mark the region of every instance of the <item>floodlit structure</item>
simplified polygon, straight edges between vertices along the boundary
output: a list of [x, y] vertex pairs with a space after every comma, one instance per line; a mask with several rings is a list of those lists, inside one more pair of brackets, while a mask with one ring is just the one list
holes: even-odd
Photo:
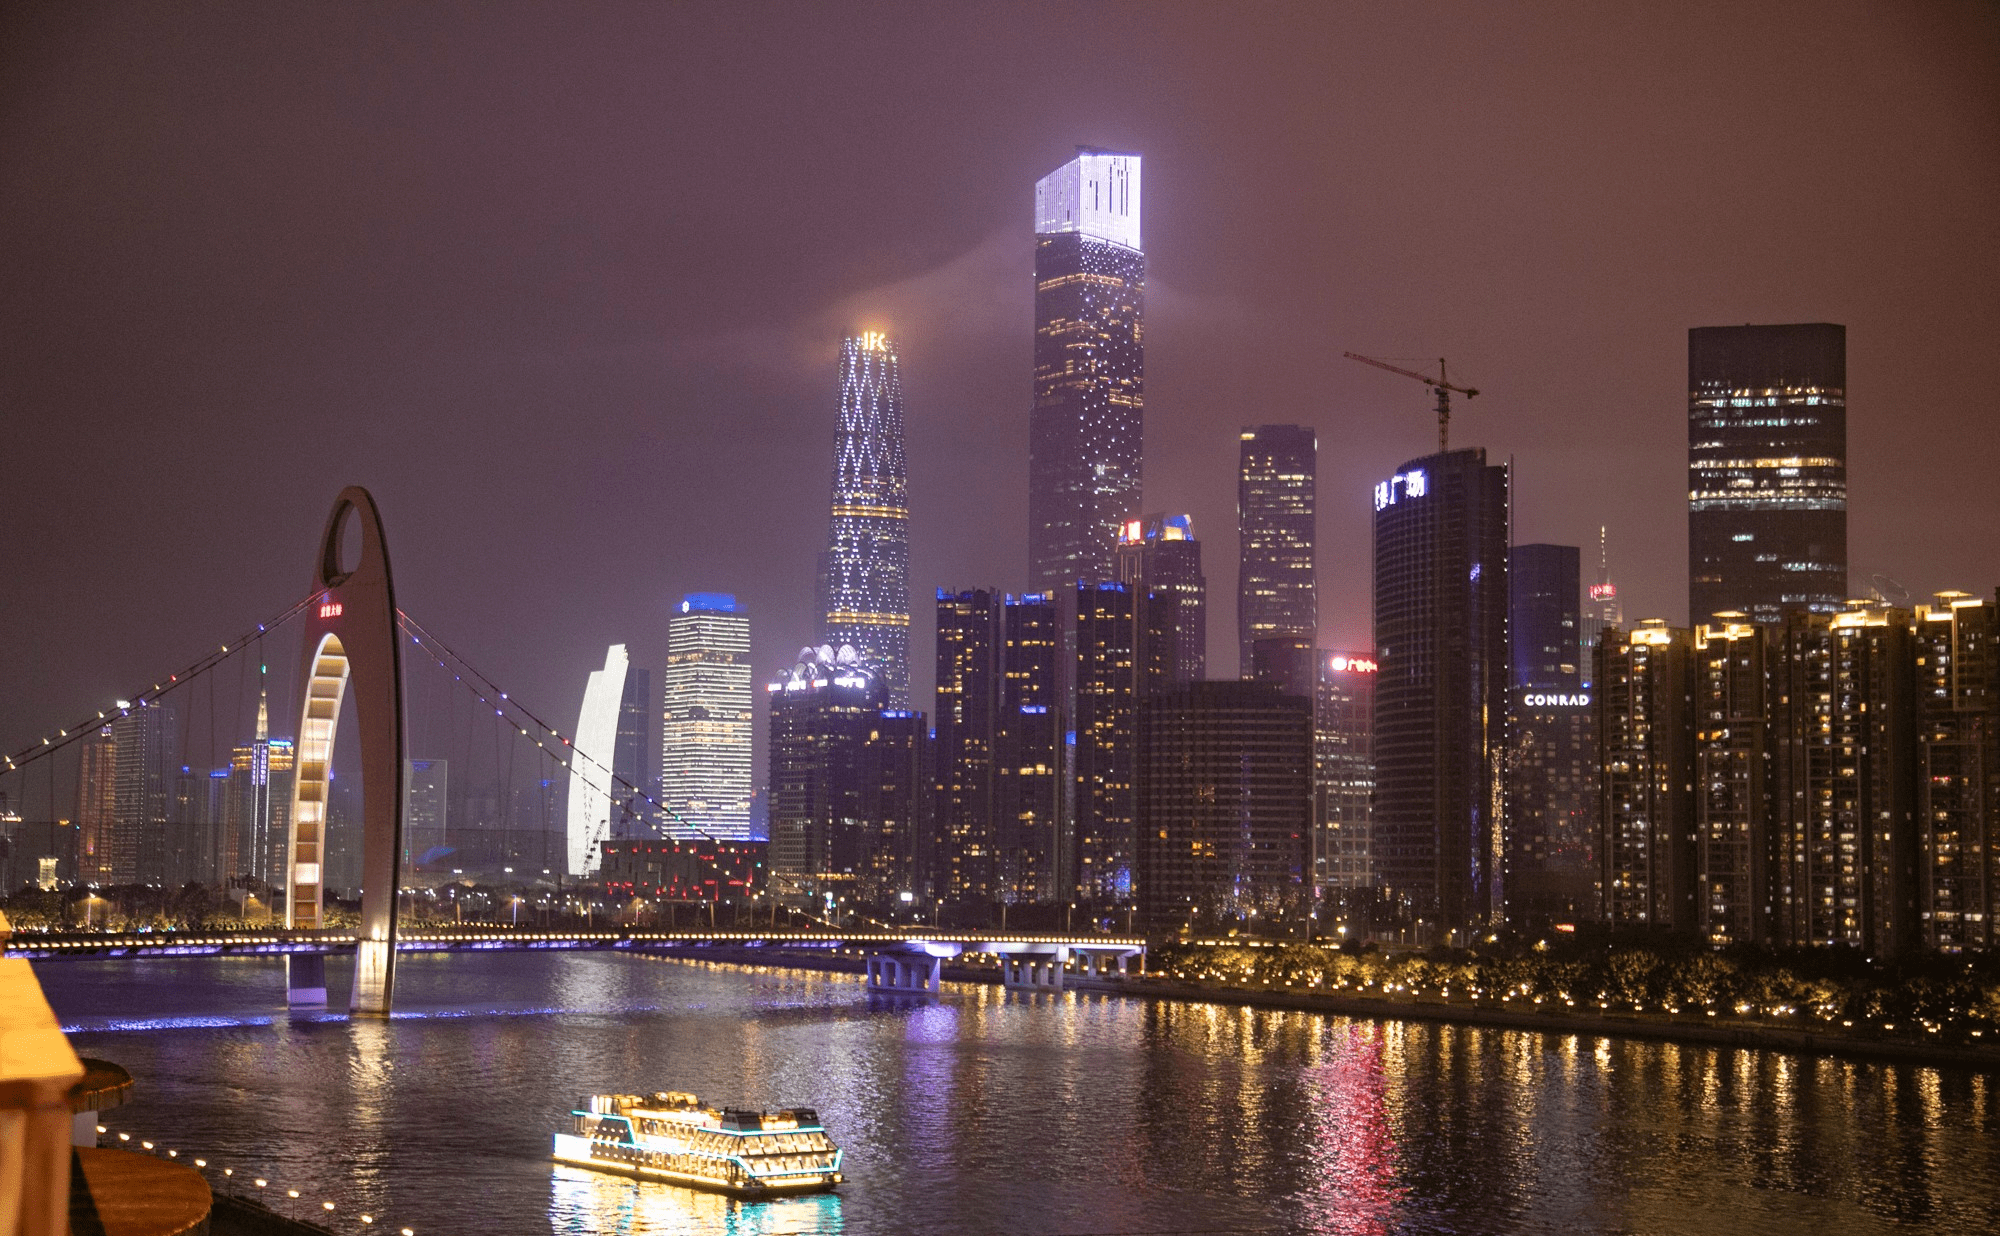
[[1034, 402], [1030, 417], [1029, 567], [1035, 587], [1062, 597], [1079, 581], [1113, 579], [1113, 549], [1120, 523], [1134, 514], [1141, 500], [1143, 417], [1143, 304], [1145, 259], [1141, 243], [1141, 156], [1079, 146], [1076, 156], [1036, 184]]
[[625, 644], [609, 646], [604, 667], [589, 674], [575, 731], [569, 778], [566, 861], [568, 874], [575, 876], [587, 875], [595, 865], [595, 846], [608, 837], [613, 787], [610, 783], [629, 659]]
[[740, 841], [765, 839], [752, 836], [750, 813], [753, 753], [752, 687], [749, 617], [734, 595], [723, 593], [692, 593], [683, 597], [669, 626], [667, 663], [663, 675], [661, 779], [666, 816], [661, 829], [667, 837]]
[[880, 666], [891, 708], [908, 708], [910, 691], [909, 658], [910, 622], [908, 512], [904, 427], [898, 353], [884, 333], [869, 331], [843, 341], [838, 425], [836, 429], [828, 547], [821, 559], [821, 638], [830, 647], [850, 646]]
[[[340, 493], [326, 527], [313, 580], [314, 601], [306, 608], [300, 674], [302, 703], [286, 866], [286, 925], [290, 928], [321, 928], [327, 817], [335, 735], [342, 699], [353, 680], [362, 754], [364, 843], [362, 899], [351, 1006], [354, 1013], [387, 1016], [393, 996], [403, 799], [401, 780], [405, 740], [396, 603], [379, 512], [366, 489], [351, 486]], [[288, 959], [290, 999], [297, 1004], [326, 1003], [323, 956], [296, 955]], [[359, 525], [359, 559], [350, 566], [341, 556], [342, 531], [351, 518]]]

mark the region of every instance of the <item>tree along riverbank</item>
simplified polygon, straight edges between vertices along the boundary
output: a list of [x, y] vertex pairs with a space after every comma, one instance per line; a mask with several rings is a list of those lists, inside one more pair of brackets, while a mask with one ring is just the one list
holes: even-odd
[[[1155, 952], [1149, 974], [1090, 979], [1073, 972], [1064, 977], [1069, 989], [1085, 992], [1311, 1012], [1358, 1019], [1429, 1021], [1555, 1034], [1637, 1038], [1709, 1046], [1850, 1057], [2000, 1073], [2000, 1044], [1912, 1040], [1876, 1025], [1839, 1026], [1797, 1020], [1796, 1005], [1791, 1020], [1735, 1012], [1662, 1005], [1596, 1008], [1558, 1000], [1521, 991], [1518, 977], [1512, 994], [1464, 985], [1449, 994], [1415, 989], [1415, 963], [1437, 964], [1422, 954], [1353, 953], [1313, 945], [1167, 946]], [[709, 945], [649, 949], [649, 953], [679, 959], [739, 965], [849, 973], [864, 972], [863, 954]], [[1322, 968], [1318, 987], [1296, 969], [1302, 962], [1349, 959], [1348, 988], [1330, 985]], [[947, 963], [941, 971], [946, 981], [999, 984], [998, 967]], [[1619, 963], [1628, 973], [1642, 970], [1640, 960], [1628, 957]], [[1265, 955], [1247, 967], [1239, 952]]]

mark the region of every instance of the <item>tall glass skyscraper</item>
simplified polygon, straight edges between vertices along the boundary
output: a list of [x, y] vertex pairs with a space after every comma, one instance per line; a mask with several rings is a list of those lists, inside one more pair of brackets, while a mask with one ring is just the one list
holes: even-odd
[[1034, 402], [1030, 418], [1029, 547], [1031, 576], [1036, 587], [1067, 598], [1078, 581], [1114, 579], [1113, 554], [1120, 523], [1138, 512], [1141, 501], [1143, 417], [1143, 295], [1145, 260], [1141, 245], [1141, 156], [1079, 146], [1076, 157], [1036, 184]]
[[1373, 861], [1378, 883], [1418, 918], [1456, 928], [1496, 923], [1502, 910], [1504, 775], [1509, 664], [1508, 617], [1509, 468], [1487, 464], [1484, 449], [1460, 449], [1412, 460], [1374, 488], [1374, 633], [1378, 651], [1373, 730], [1376, 778], [1373, 812]]
[[662, 753], [662, 802], [670, 814], [661, 824], [669, 838], [707, 837], [721, 841], [762, 840], [750, 832], [753, 744], [749, 617], [732, 594], [695, 592], [684, 597], [669, 625], [668, 658], [663, 674]]
[[1292, 425], [1269, 425], [1246, 428], [1241, 433], [1239, 479], [1239, 585], [1238, 589], [1239, 677], [1251, 677], [1255, 641], [1276, 636], [1299, 637], [1311, 645], [1317, 636], [1315, 532], [1316, 433], [1311, 427]]
[[1839, 612], [1847, 595], [1845, 448], [1845, 327], [1833, 323], [1694, 328], [1689, 331], [1689, 548], [1690, 626], [1706, 624], [1718, 613], [1739, 612], [1760, 623], [1775, 623], [1787, 607], [1823, 613]]
[[821, 560], [822, 641], [836, 650], [849, 645], [880, 670], [892, 709], [909, 707], [909, 583], [908, 500], [902, 402], [896, 346], [880, 332], [866, 332], [843, 341], [838, 424], [836, 429], [828, 548]]
[[1117, 580], [1136, 586], [1141, 594], [1154, 591], [1153, 604], [1173, 606], [1175, 613], [1168, 619], [1177, 634], [1173, 660], [1167, 679], [1173, 686], [1206, 678], [1206, 583], [1202, 568], [1200, 543], [1193, 535], [1189, 514], [1151, 515], [1129, 521], [1122, 527], [1117, 548]]

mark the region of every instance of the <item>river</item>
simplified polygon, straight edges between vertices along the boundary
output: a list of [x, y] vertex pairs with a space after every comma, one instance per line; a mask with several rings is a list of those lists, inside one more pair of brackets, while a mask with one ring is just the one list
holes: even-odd
[[[598, 953], [412, 954], [399, 962], [398, 1014], [388, 1022], [288, 1016], [282, 1008], [282, 963], [260, 958], [61, 961], [35, 967], [79, 1052], [120, 1062], [138, 1078], [132, 1103], [105, 1115], [108, 1127], [235, 1171], [229, 1182], [299, 1216], [332, 1199], [335, 1231], [413, 1229], [419, 1236], [614, 1233], [1028, 1233], [1055, 1236], [1279, 1232], [1747, 1234], [2000, 1231], [2000, 1081], [1969, 1072], [1618, 1039], [1394, 1022], [1090, 994], [1024, 995], [950, 983], [936, 1002], [869, 996], [857, 976], [731, 967]], [[582, 1093], [687, 1089], [714, 1103], [815, 1106], [846, 1154], [847, 1183], [833, 1196], [752, 1204], [550, 1164], [548, 1139]], [[345, 962], [329, 961], [337, 1000], [347, 989]]]

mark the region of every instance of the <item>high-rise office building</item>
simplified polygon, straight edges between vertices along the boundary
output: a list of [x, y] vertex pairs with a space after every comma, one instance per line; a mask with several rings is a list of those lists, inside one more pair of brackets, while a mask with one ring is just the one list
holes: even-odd
[[1303, 922], [1311, 900], [1310, 837], [1312, 825], [1312, 702], [1266, 683], [1220, 680], [1170, 687], [1150, 697], [1138, 714], [1137, 901], [1140, 918], [1153, 930], [1270, 923], [1285, 927]]
[[1239, 677], [1251, 677], [1254, 641], [1275, 636], [1293, 636], [1314, 642], [1317, 632], [1315, 532], [1316, 432], [1308, 426], [1263, 425], [1241, 431], [1238, 503], [1239, 529], [1239, 580], [1238, 589]]
[[897, 348], [883, 333], [870, 331], [845, 339], [842, 347], [838, 421], [835, 436], [828, 547], [821, 559], [821, 642], [837, 650], [849, 645], [880, 666], [892, 708], [908, 709], [910, 690], [909, 655], [910, 618], [908, 504], [902, 399]]
[[1169, 620], [1177, 632], [1169, 681], [1175, 685], [1206, 678], [1206, 583], [1202, 568], [1200, 543], [1193, 534], [1190, 515], [1153, 515], [1125, 522], [1119, 534], [1115, 578], [1143, 591], [1150, 590], [1158, 594], [1155, 603], [1175, 607]]
[[1334, 893], [1372, 888], [1375, 883], [1371, 853], [1372, 819], [1375, 772], [1372, 737], [1375, 685], [1379, 667], [1374, 656], [1340, 651], [1320, 652], [1314, 716], [1315, 872], [1322, 890]]
[[1509, 731], [1506, 897], [1510, 921], [1531, 929], [1595, 917], [1598, 902], [1596, 860], [1598, 798], [1595, 732], [1580, 639], [1579, 548], [1532, 543], [1514, 546], [1509, 553], [1511, 676]]
[[1316, 696], [1320, 652], [1308, 636], [1270, 636], [1253, 641], [1251, 659], [1242, 676], [1248, 680], [1272, 684], [1288, 695], [1310, 699]]
[[995, 816], [997, 719], [1002, 691], [1000, 597], [987, 589], [955, 592], [937, 590], [934, 736], [937, 785], [934, 861], [934, 895], [948, 902], [989, 904], [999, 899], [998, 839]]
[[1036, 184], [1034, 399], [1030, 420], [1029, 531], [1030, 576], [1036, 589], [1061, 595], [1081, 580], [1096, 582], [1113, 576], [1113, 550], [1119, 525], [1136, 514], [1141, 504], [1143, 417], [1143, 314], [1145, 259], [1141, 244], [1141, 156], [1079, 146], [1076, 156]]
[[1546, 544], [1516, 545], [1509, 550], [1510, 626], [1512, 687], [1543, 692], [1575, 692], [1585, 676], [1579, 661], [1579, 565], [1580, 553], [1577, 547]]
[[667, 663], [662, 675], [661, 780], [667, 817], [661, 827], [668, 837], [707, 837], [725, 841], [762, 840], [750, 832], [753, 748], [749, 617], [732, 594], [695, 593], [684, 596], [669, 624]]
[[883, 910], [898, 893], [909, 890], [914, 836], [926, 791], [921, 773], [922, 713], [884, 708], [886, 688], [876, 667], [848, 648], [839, 652], [824, 646], [803, 651], [799, 661], [769, 684], [771, 819], [769, 866], [774, 894], [784, 899], [838, 913], [843, 903]]
[[995, 724], [995, 785], [994, 812], [1000, 899], [1010, 902], [1049, 903], [1069, 896], [1070, 844], [1064, 809], [1067, 789], [1065, 770], [1067, 716], [1062, 698], [1060, 610], [1053, 595], [1045, 594], [1006, 595], [1001, 612], [1001, 682]]
[[78, 836], [77, 879], [87, 885], [107, 885], [113, 883], [114, 867], [113, 863], [116, 796], [116, 749], [111, 727], [107, 725], [83, 740], [80, 747], [77, 805]]
[[[588, 874], [599, 864], [599, 845], [612, 835], [613, 804], [625, 793], [615, 780], [614, 769], [623, 701], [627, 692], [630, 663], [626, 645], [619, 644], [608, 647], [603, 667], [589, 673], [574, 732], [569, 763], [566, 831], [566, 870], [572, 877]], [[420, 856], [424, 849], [406, 837], [406, 852]]]
[[1959, 592], [1945, 592], [1916, 612], [1917, 706], [1919, 714], [1918, 917], [1924, 943], [1939, 948], [1989, 947], [2000, 935], [1994, 916], [2000, 901], [2000, 723], [2000, 597], [1984, 601]]
[[1127, 902], [1132, 896], [1135, 863], [1139, 717], [1143, 700], [1167, 686], [1177, 634], [1167, 622], [1175, 607], [1148, 603], [1150, 594], [1128, 584], [1108, 580], [1075, 588], [1075, 744], [1072, 758], [1075, 869], [1070, 879], [1084, 901], [1102, 904]]
[[1378, 885], [1419, 919], [1454, 929], [1496, 922], [1502, 911], [1504, 784], [1509, 649], [1507, 636], [1510, 469], [1488, 465], [1481, 449], [1460, 449], [1412, 460], [1374, 488], [1374, 633], [1380, 667], [1376, 681], [1374, 739], [1376, 778], [1373, 857]]
[[1691, 627], [1725, 611], [1743, 612], [1754, 622], [1773, 623], [1787, 607], [1829, 614], [1840, 610], [1847, 594], [1845, 380], [1845, 327], [1815, 324], [1693, 328], [1689, 333], [1689, 566]]
[[1593, 689], [1599, 735], [1602, 888], [1604, 919], [1614, 926], [1650, 926], [1682, 931], [1694, 930], [1697, 904], [1693, 793], [1693, 633], [1650, 619], [1631, 631], [1608, 628], [1597, 652]]
[[169, 823], [178, 761], [172, 757], [177, 746], [173, 709], [161, 704], [141, 701], [112, 721], [115, 791], [110, 869], [113, 884], [143, 883], [158, 886], [166, 879]]
[[611, 796], [608, 836], [624, 839], [641, 839], [654, 837], [659, 816], [650, 799], [657, 800], [659, 789], [656, 756], [658, 751], [652, 674], [647, 669], [628, 665], [619, 710], [611, 764], [613, 776], [607, 789]]

